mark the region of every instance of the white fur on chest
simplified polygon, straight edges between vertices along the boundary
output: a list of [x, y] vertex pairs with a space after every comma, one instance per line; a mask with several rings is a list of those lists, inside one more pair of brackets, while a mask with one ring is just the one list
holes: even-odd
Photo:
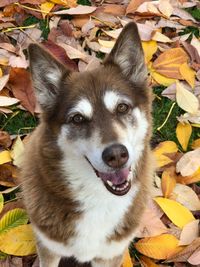
[[[53, 252], [59, 255], [67, 257], [73, 256], [81, 262], [85, 262], [90, 261], [95, 258], [99, 258], [110, 259], [123, 253], [124, 250], [134, 236], [131, 236], [119, 242], [107, 242], [107, 238], [114, 233], [114, 229], [123, 222], [123, 218], [138, 191], [138, 186], [134, 185], [128, 194], [122, 197], [115, 196], [106, 190], [104, 186], [98, 190], [100, 194], [95, 193], [95, 187], [93, 193], [89, 194], [85, 194], [83, 189], [77, 198], [81, 204], [81, 210], [83, 211], [83, 215], [79, 221], [77, 221], [75, 232], [77, 233], [66, 246], [64, 243], [59, 243], [48, 238], [36, 228], [34, 227], [36, 234], [43, 244]], [[97, 182], [96, 187], [98, 188], [99, 184]]]

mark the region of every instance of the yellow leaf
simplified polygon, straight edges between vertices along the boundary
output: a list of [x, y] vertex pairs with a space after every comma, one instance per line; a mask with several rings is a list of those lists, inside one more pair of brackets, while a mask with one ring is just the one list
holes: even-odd
[[21, 225], [12, 229], [11, 229], [6, 233], [0, 235], [0, 250], [5, 253], [8, 254], [18, 256], [25, 256], [33, 254], [37, 253], [36, 252], [35, 241], [32, 229], [30, 224], [26, 225]]
[[1, 152], [0, 153], [0, 164], [2, 164], [12, 161], [11, 156], [9, 151], [3, 151]]
[[177, 125], [176, 130], [176, 136], [184, 151], [186, 151], [188, 146], [189, 140], [192, 133], [192, 128], [190, 124], [189, 123], [185, 123], [185, 124], [179, 122]]
[[187, 62], [186, 62], [181, 65], [180, 66], [179, 70], [181, 74], [184, 79], [185, 80], [186, 80], [191, 87], [194, 88], [195, 82], [195, 71], [191, 68], [189, 66]]
[[138, 241], [135, 245], [135, 246], [138, 251], [146, 256], [150, 257], [154, 259], [167, 259], [168, 257], [176, 252], [177, 252], [178, 246], [178, 240], [175, 236], [168, 234], [164, 234], [158, 236], [145, 238]]
[[170, 196], [173, 191], [174, 188], [176, 184], [176, 180], [172, 174], [174, 173], [168, 169], [166, 170], [162, 173], [162, 175], [161, 186], [164, 197], [167, 198]]
[[124, 254], [123, 259], [122, 267], [132, 267], [133, 265], [129, 252], [129, 250], [127, 249]]
[[192, 142], [192, 149], [200, 148], [200, 138], [197, 139]]
[[0, 214], [3, 209], [4, 203], [4, 199], [2, 194], [0, 192]]
[[17, 136], [17, 137], [12, 147], [11, 152], [11, 156], [13, 159], [13, 163], [18, 167], [20, 167], [21, 166], [22, 158], [24, 150], [24, 145], [20, 137], [21, 136]]
[[142, 266], [143, 267], [159, 267], [159, 265], [155, 264], [151, 259], [145, 256], [140, 256], [139, 260]]
[[47, 14], [49, 14], [52, 9], [53, 8], [55, 4], [50, 2], [45, 2], [41, 4], [40, 7], [40, 8], [43, 13], [42, 14], [43, 18], [45, 18]]
[[148, 67], [151, 77], [158, 83], [165, 86], [169, 86], [177, 81], [176, 80], [176, 79], [169, 78], [164, 76], [164, 75], [159, 74], [152, 66], [152, 62], [149, 62]]
[[178, 79], [182, 79], [182, 77], [179, 70], [181, 64], [182, 64], [188, 61], [188, 56], [185, 51], [181, 48], [171, 48], [173, 49], [169, 49], [164, 52], [155, 60], [153, 64], [153, 68], [159, 73], [169, 78]]
[[179, 179], [179, 183], [186, 184], [190, 184], [198, 182], [200, 182], [200, 166], [197, 171], [191, 175], [189, 176], [183, 176], [185, 177], [181, 176], [181, 178]]
[[187, 224], [195, 219], [191, 212], [185, 207], [183, 206], [179, 203], [173, 200], [168, 199], [160, 197], [153, 198], [156, 202], [161, 208], [173, 223], [177, 226], [181, 228], [182, 228]]
[[0, 67], [0, 77], [4, 76], [3, 75], [2, 69]]
[[66, 7], [76, 7], [77, 5], [77, 1], [75, 0], [49, 0], [52, 2], [56, 4], [63, 5]]
[[158, 167], [161, 167], [167, 164], [172, 162], [172, 160], [164, 154], [170, 153], [174, 153], [178, 151], [178, 148], [175, 142], [171, 141], [165, 141], [160, 143], [159, 144], [153, 151], [155, 157], [157, 162]]
[[152, 57], [157, 50], [158, 46], [157, 48], [157, 42], [155, 41], [150, 40], [152, 41], [143, 41], [142, 44], [143, 49], [145, 58], [145, 62], [148, 63], [152, 58]]
[[198, 110], [199, 106], [199, 102], [196, 96], [185, 88], [180, 82], [176, 81], [176, 100], [179, 107], [188, 112], [192, 114], [195, 114]]

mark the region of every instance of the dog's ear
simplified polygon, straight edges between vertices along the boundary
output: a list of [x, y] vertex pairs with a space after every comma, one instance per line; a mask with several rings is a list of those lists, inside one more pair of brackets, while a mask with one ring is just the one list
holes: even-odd
[[32, 79], [33, 84], [35, 91], [37, 99], [43, 110], [47, 110], [53, 106], [55, 102], [56, 98], [59, 93], [59, 86], [63, 75], [70, 72], [58, 61], [48, 52], [39, 45], [35, 44], [30, 44], [28, 49]]
[[134, 82], [140, 83], [144, 83], [146, 81], [147, 77], [147, 69], [145, 65], [143, 49], [142, 48], [140, 37], [138, 32], [137, 25], [133, 22], [131, 22], [125, 26], [118, 38], [112, 50], [108, 56], [105, 60], [104, 64], [108, 64], [112, 63], [117, 64], [120, 68], [122, 72], [126, 77]]

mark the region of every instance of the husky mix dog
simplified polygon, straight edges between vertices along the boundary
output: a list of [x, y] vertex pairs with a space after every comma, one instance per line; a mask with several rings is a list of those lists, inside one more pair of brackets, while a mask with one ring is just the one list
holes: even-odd
[[94, 70], [80, 73], [70, 71], [39, 45], [31, 44], [29, 48], [30, 65], [35, 93], [42, 110], [41, 120], [39, 125], [33, 133], [27, 146], [22, 166], [21, 174], [24, 200], [34, 230], [41, 267], [58, 267], [61, 257], [74, 257], [77, 266], [87, 263], [91, 267], [120, 267], [124, 251], [136, 233], [147, 198], [151, 184], [153, 169], [149, 143], [151, 135], [151, 91], [147, 86], [147, 71], [145, 65], [143, 52], [136, 24], [132, 22], [125, 26], [114, 47], [101, 66]]

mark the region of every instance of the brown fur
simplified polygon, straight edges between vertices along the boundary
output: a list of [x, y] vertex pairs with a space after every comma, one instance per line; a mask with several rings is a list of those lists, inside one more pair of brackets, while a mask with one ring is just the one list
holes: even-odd
[[[44, 233], [53, 240], [67, 244], [68, 240], [75, 235], [74, 229], [75, 225], [81, 218], [82, 214], [76, 211], [80, 204], [74, 201], [74, 194], [67, 185], [59, 166], [62, 155], [56, 142], [61, 127], [66, 119], [65, 115], [76, 100], [76, 96], [86, 95], [94, 103], [95, 109], [94, 114], [100, 114], [99, 118], [94, 118], [94, 122], [91, 122], [90, 127], [82, 129], [79, 133], [86, 137], [90, 136], [94, 128], [100, 129], [103, 144], [116, 139], [116, 134], [111, 128], [109, 134], [107, 130], [107, 126], [110, 120], [109, 114], [107, 110], [102, 108], [99, 102], [106, 89], [111, 88], [122, 90], [134, 101], [134, 106], [143, 110], [150, 124], [151, 124], [151, 91], [146, 89], [146, 82], [143, 78], [141, 69], [140, 74], [134, 83], [128, 79], [124, 79], [124, 75], [129, 76], [133, 74], [128, 70], [123, 74], [114, 59], [113, 52], [106, 60], [104, 65], [98, 69], [88, 73], [72, 73], [67, 70], [60, 63], [59, 67], [62, 73], [60, 88], [60, 92], [54, 104], [49, 108], [42, 103], [43, 112], [40, 124], [31, 136], [29, 144], [27, 146], [21, 176], [23, 183], [23, 192], [25, 204], [29, 214], [32, 223], [36, 225]], [[121, 223], [110, 235], [108, 241], [119, 241], [132, 234], [138, 225], [145, 205], [151, 183], [152, 169], [151, 156], [149, 148], [149, 142], [151, 134], [151, 130], [149, 127], [145, 142], [145, 147], [141, 158], [137, 167], [136, 176], [137, 181], [141, 183], [141, 188]], [[100, 266], [117, 267], [121, 261], [120, 257], [109, 262], [105, 262], [101, 259], [95, 259], [96, 262], [100, 262]], [[51, 253], [38, 243], [38, 251], [51, 261]], [[128, 36], [122, 36], [114, 50], [120, 49], [122, 39]], [[79, 266], [73, 259], [69, 260], [69, 266]], [[44, 52], [44, 57], [47, 57], [49, 61], [55, 61], [53, 57]], [[71, 139], [75, 139], [77, 130], [71, 132]], [[70, 86], [70, 91], [65, 90]], [[123, 122], [118, 120], [124, 127]], [[90, 266], [86, 264], [81, 266]], [[135, 68], [133, 71], [138, 72]], [[33, 80], [38, 77], [33, 77]]]

